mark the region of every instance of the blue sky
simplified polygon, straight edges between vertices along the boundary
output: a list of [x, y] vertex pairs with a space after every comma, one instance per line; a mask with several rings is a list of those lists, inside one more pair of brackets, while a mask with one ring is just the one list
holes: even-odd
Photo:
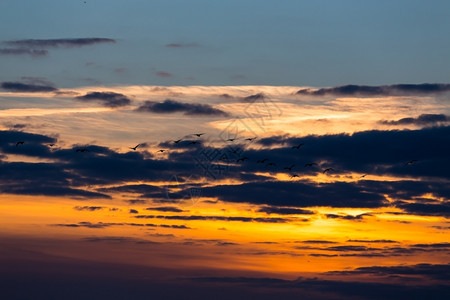
[[[94, 83], [109, 84], [180, 85], [268, 85], [329, 86], [347, 84], [376, 84], [446, 82], [450, 72], [449, 40], [450, 22], [447, 16], [450, 6], [447, 1], [278, 1], [127, 1], [107, 0], [69, 1], [4, 0], [0, 4], [0, 34], [2, 42], [27, 39], [106, 38], [117, 40], [115, 44], [101, 44], [69, 49], [49, 49], [49, 54], [39, 58], [26, 55], [0, 55], [0, 81], [13, 81], [25, 76], [43, 77], [61, 87], [72, 87]], [[170, 77], [157, 76], [157, 72], [171, 73]], [[165, 47], [169, 44], [179, 44], [185, 47]], [[3, 43], [0, 48], [8, 47]]]

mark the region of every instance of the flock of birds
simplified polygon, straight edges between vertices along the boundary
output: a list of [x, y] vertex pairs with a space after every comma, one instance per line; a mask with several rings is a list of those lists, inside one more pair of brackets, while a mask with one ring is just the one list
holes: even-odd
[[[277, 165], [275, 162], [271, 162], [268, 158], [264, 158], [256, 161], [257, 164], [261, 164], [267, 167], [273, 167]], [[290, 178], [300, 178], [299, 174], [292, 172], [296, 164], [292, 164], [282, 169], [290, 173]], [[193, 145], [200, 144], [202, 140], [196, 139], [198, 140], [185, 140], [189, 141], [187, 145]], [[322, 174], [326, 174], [335, 171], [331, 166], [322, 170]], [[292, 149], [298, 150], [306, 144], [300, 142], [299, 144], [291, 146], [291, 150]], [[318, 166], [320, 165], [314, 162], [304, 164], [304, 167], [307, 168]], [[236, 159], [236, 163], [239, 163], [250, 159], [248, 158], [250, 157], [244, 156]], [[89, 152], [89, 149], [85, 147], [81, 148], [77, 148], [74, 152]], [[190, 137], [194, 136], [200, 138], [206, 133], [195, 133], [185, 136]], [[231, 149], [233, 150], [228, 150], [231, 154], [238, 155], [241, 149]], [[405, 163], [405, 167], [406, 166], [416, 163], [419, 160], [413, 159]], [[133, 147], [127, 147], [134, 151], [145, 144], [138, 144]], [[174, 145], [178, 144], [185, 139], [183, 138], [171, 141]], [[16, 147], [22, 146], [25, 144], [25, 140], [16, 142]], [[243, 140], [250, 142], [254, 141], [258, 137], [254, 137], [250, 138], [244, 138]], [[239, 138], [229, 138], [224, 141], [232, 143]], [[155, 152], [158, 153], [163, 153], [167, 151], [166, 149], [160, 149]], [[219, 160], [224, 160], [228, 158], [224, 154]], [[47, 145], [52, 147], [56, 144], [51, 143]], [[367, 174], [363, 174], [360, 178], [363, 178], [367, 176]]]

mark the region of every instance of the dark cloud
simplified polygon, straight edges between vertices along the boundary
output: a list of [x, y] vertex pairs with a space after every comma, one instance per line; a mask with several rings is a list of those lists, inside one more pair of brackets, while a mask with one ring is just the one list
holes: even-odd
[[159, 71], [155, 73], [156, 76], [166, 78], [173, 77], [174, 75], [170, 73], [162, 71]]
[[432, 265], [434, 264], [415, 264], [417, 265], [403, 266], [383, 266], [361, 267], [355, 269], [350, 271], [339, 271], [327, 272], [330, 274], [348, 275], [363, 274], [368, 274], [378, 276], [407, 275], [405, 276], [417, 275], [427, 277], [431, 279], [442, 280], [450, 281], [450, 264]]
[[334, 241], [322, 240], [306, 240], [304, 241], [300, 241], [300, 243], [311, 244], [333, 244], [338, 243]]
[[295, 208], [289, 208], [271, 207], [263, 207], [259, 209], [258, 212], [263, 212], [269, 214], [280, 214], [285, 215], [300, 214], [304, 214], [309, 215], [314, 214], [314, 212], [310, 210], [307, 210]]
[[201, 216], [197, 215], [183, 216], [177, 215], [173, 216], [153, 215], [139, 215], [134, 218], [145, 219], [157, 219], [180, 220], [192, 221], [201, 220], [224, 221], [232, 221], [249, 222], [272, 223], [284, 223], [290, 220], [289, 219], [279, 218], [261, 218], [239, 217], [213, 216]]
[[168, 43], [170, 44], [166, 44], [165, 47], [170, 48], [184, 48], [199, 47], [199, 44], [195, 43]]
[[29, 56], [35, 57], [46, 56], [48, 53], [48, 51], [46, 50], [33, 49], [19, 48], [0, 48], [0, 55], [31, 55]]
[[150, 207], [145, 209], [148, 210], [155, 211], [168, 212], [185, 212], [185, 210], [180, 209], [176, 207], [168, 206], [164, 206], [166, 207]]
[[381, 124], [390, 125], [434, 125], [438, 123], [445, 123], [450, 122], [450, 116], [448, 116], [444, 114], [423, 114], [415, 118], [410, 117], [406, 118], [403, 118], [396, 121], [385, 121], [387, 120], [380, 121]]
[[372, 216], [372, 214], [366, 213], [362, 213], [364, 214], [354, 215], [356, 216], [350, 215], [346, 215], [330, 214], [326, 214], [325, 216], [330, 219], [334, 219], [351, 220], [356, 220], [358, 221], [363, 219], [363, 217], [370, 216]]
[[132, 101], [124, 95], [119, 93], [109, 92], [90, 92], [83, 96], [79, 96], [75, 98], [83, 101], [98, 101], [102, 102], [104, 106], [113, 108], [125, 106], [129, 105]]
[[350, 239], [346, 241], [348, 242], [363, 243], [398, 243], [398, 241], [388, 240], [384, 239], [378, 240], [360, 240], [354, 239]]
[[353, 85], [347, 85], [328, 88], [314, 89], [302, 89], [296, 92], [297, 95], [307, 95], [322, 96], [330, 94], [340, 96], [357, 96], [400, 95], [407, 95], [441, 93], [450, 91], [450, 84], [432, 83], [425, 83], [423, 84], [401, 84], [377, 86]]
[[396, 203], [397, 207], [402, 209], [410, 214], [423, 215], [427, 215], [442, 216], [450, 218], [450, 203], [447, 202], [438, 204], [409, 203], [401, 201]]
[[76, 209], [74, 210], [83, 211], [92, 211], [101, 210], [105, 208], [106, 207], [100, 206], [76, 206], [72, 208]]
[[115, 43], [117, 40], [106, 38], [68, 38], [66, 39], [28, 39], [22, 40], [6, 41], [2, 43], [6, 44], [21, 47], [27, 47], [32, 48], [36, 47], [41, 48], [53, 48], [64, 47], [69, 48], [74, 47], [78, 47], [97, 44], [104, 43]]
[[134, 214], [138, 214], [139, 212], [139, 211], [134, 209], [130, 209], [129, 212], [130, 213]]
[[42, 85], [29, 84], [18, 82], [3, 82], [2, 81], [1, 86], [2, 89], [14, 92], [54, 92], [58, 90], [56, 88], [52, 86]]
[[201, 104], [193, 103], [195, 104], [187, 103], [180, 102], [173, 100], [168, 99], [163, 102], [159, 102], [147, 101], [136, 110], [143, 112], [164, 113], [169, 113], [184, 112], [185, 115], [202, 115], [223, 116], [227, 116], [227, 113], [219, 109], [214, 108], [207, 104]]
[[254, 102], [258, 100], [262, 100], [266, 99], [266, 96], [262, 93], [259, 93], [244, 97], [242, 99], [243, 102]]

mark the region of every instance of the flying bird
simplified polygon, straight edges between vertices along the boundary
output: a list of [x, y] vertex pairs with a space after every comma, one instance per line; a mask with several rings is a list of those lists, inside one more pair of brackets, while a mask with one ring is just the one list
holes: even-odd
[[311, 167], [315, 165], [317, 165], [317, 163], [308, 163], [303, 166], [305, 167]]
[[48, 144], [50, 147], [52, 147], [56, 144], [53, 143]]
[[269, 158], [265, 158], [261, 160], [257, 160], [257, 163], [264, 163], [269, 160], [267, 159]]
[[364, 178], [368, 175], [366, 174], [365, 174], [360, 177], [360, 178]]
[[187, 145], [192, 145], [190, 144], [194, 145], [200, 143], [197, 141], [192, 141]]
[[296, 164], [292, 164], [292, 165], [288, 167], [284, 167], [285, 171], [286, 170], [292, 171], [292, 169], [295, 165]]
[[206, 133], [194, 133], [196, 134], [191, 134], [196, 136], [199, 137], [200, 137]]
[[247, 138], [244, 140], [251, 141], [252, 141], [256, 139], [258, 137], [254, 137], [252, 138]]
[[228, 141], [232, 142], [237, 139], [235, 138], [230, 138], [225, 141]]
[[333, 168], [328, 168], [324, 170], [323, 173], [324, 174], [331, 171], [335, 171], [334, 170]]
[[291, 178], [299, 177], [299, 175], [297, 174], [291, 174], [290, 177]]
[[300, 147], [301, 147], [305, 144], [301, 143], [295, 146], [290, 147], [293, 149], [300, 149]]
[[411, 160], [407, 162], [406, 162], [405, 166], [412, 164], [418, 161], [419, 160]]
[[16, 147], [18, 147], [20, 145], [24, 145], [24, 141], [19, 141], [16, 143]]
[[134, 147], [129, 147], [130, 149], [135, 150], [142, 144], [138, 144]]
[[166, 150], [163, 149], [161, 149], [156, 152], [158, 153], [162, 153]]
[[172, 141], [175, 143], [173, 144], [177, 144], [183, 140], [181, 139], [176, 140]]

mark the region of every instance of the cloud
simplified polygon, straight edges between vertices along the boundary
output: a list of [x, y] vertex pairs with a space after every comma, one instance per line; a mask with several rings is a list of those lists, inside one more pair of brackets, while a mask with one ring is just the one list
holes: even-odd
[[312, 89], [301, 89], [295, 94], [300, 95], [324, 96], [330, 94], [340, 96], [371, 96], [404, 95], [427, 94], [450, 92], [450, 84], [432, 83], [426, 83], [422, 84], [401, 84], [377, 86], [355, 85], [347, 85], [328, 88]]
[[98, 206], [76, 206], [72, 208], [76, 209], [74, 210], [83, 211], [92, 211], [101, 210], [105, 208], [106, 207]]
[[258, 100], [261, 100], [266, 99], [266, 95], [265, 97], [264, 93], [259, 93], [255, 94], [252, 95], [248, 96], [247, 96], [243, 98], [242, 99], [243, 102], [254, 102]]
[[174, 75], [170, 73], [162, 71], [157, 71], [159, 72], [155, 72], [155, 75], [159, 77], [170, 78], [168, 77], [173, 77]]
[[368, 213], [362, 213], [364, 214], [354, 215], [356, 216], [350, 215], [344, 215], [330, 214], [326, 214], [325, 216], [330, 219], [334, 219], [351, 220], [361, 220], [364, 218], [362, 217], [371, 216], [373, 215]]
[[43, 48], [55, 48], [64, 47], [68, 48], [75, 47], [80, 47], [90, 45], [105, 43], [115, 43], [117, 40], [106, 38], [67, 38], [65, 39], [29, 39], [8, 41], [2, 42], [5, 44], [17, 46], [22, 47], [27, 47], [32, 48], [36, 47]]
[[164, 207], [150, 207], [145, 209], [148, 210], [155, 211], [168, 212], [185, 212], [185, 211], [176, 207], [168, 206]]
[[184, 48], [199, 47], [199, 44], [195, 43], [168, 43], [170, 44], [166, 44], [165, 47], [170, 48]]
[[90, 92], [83, 96], [79, 96], [75, 98], [83, 101], [98, 101], [102, 102], [104, 106], [114, 108], [125, 106], [130, 104], [131, 100], [124, 95], [119, 93], [109, 92]]
[[173, 100], [168, 99], [163, 102], [159, 102], [147, 101], [136, 110], [143, 112], [164, 113], [169, 113], [184, 112], [185, 115], [202, 115], [223, 116], [227, 116], [229, 114], [219, 109], [214, 108], [207, 104], [196, 104], [186, 103], [180, 102]]
[[145, 219], [158, 219], [179, 220], [183, 220], [192, 221], [201, 220], [224, 221], [232, 221], [249, 222], [272, 223], [285, 223], [290, 219], [276, 218], [261, 218], [239, 217], [213, 216], [201, 216], [197, 215], [183, 216], [177, 215], [173, 216], [153, 215], [139, 215], [134, 218]]
[[422, 114], [416, 118], [409, 117], [407, 118], [403, 118], [396, 121], [392, 121], [384, 120], [379, 122], [379, 123], [387, 125], [434, 125], [438, 123], [445, 123], [450, 122], [450, 116], [443, 114]]
[[314, 212], [310, 210], [307, 210], [295, 208], [289, 208], [271, 207], [263, 207], [258, 210], [258, 212], [263, 212], [269, 214], [280, 214], [284, 215], [299, 214], [304, 214], [309, 215], [314, 214]]
[[3, 82], [2, 81], [1, 86], [2, 89], [14, 92], [54, 92], [58, 90], [55, 87], [46, 85], [41, 85], [29, 84], [17, 82]]
[[134, 214], [138, 214], [139, 212], [139, 211], [134, 209], [130, 209], [129, 212], [130, 213]]
[[48, 55], [48, 51], [46, 50], [33, 49], [19, 48], [0, 48], [0, 55], [29, 55], [33, 57], [37, 57], [44, 56]]

